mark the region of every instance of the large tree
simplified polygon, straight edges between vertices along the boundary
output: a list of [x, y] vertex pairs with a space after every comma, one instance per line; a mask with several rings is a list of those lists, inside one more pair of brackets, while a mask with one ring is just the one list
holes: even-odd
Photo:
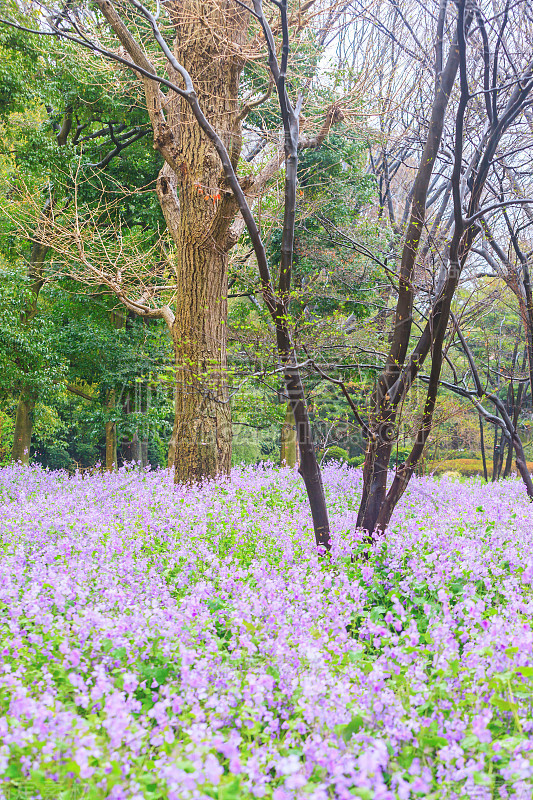
[[[238, 202], [212, 138], [199, 123], [195, 105], [224, 148], [232, 170], [237, 170], [242, 149], [243, 121], [262, 98], [255, 66], [255, 79], [243, 78], [243, 67], [255, 64], [259, 56], [270, 57], [257, 13], [236, 0], [165, 2], [157, 25], [151, 25], [150, 12], [135, 0], [114, 5], [106, 0], [95, 0], [96, 11], [83, 7], [49, 15], [39, 34], [49, 33], [87, 47], [97, 56], [103, 53], [121, 67], [130, 68], [142, 81], [146, 108], [153, 132], [153, 144], [164, 160], [156, 185], [157, 194], [166, 222], [170, 246], [165, 249], [171, 269], [157, 273], [157, 279], [130, 281], [132, 272], [92, 260], [82, 226], [70, 226], [71, 239], [57, 232], [56, 224], [38, 230], [39, 242], [46, 241], [73, 260], [79, 260], [88, 279], [106, 286], [131, 310], [143, 316], [163, 318], [169, 327], [175, 354], [175, 420], [169, 460], [175, 467], [176, 480], [199, 479], [229, 470], [231, 455], [231, 421], [226, 374], [228, 254], [246, 228]], [[317, 3], [307, 3], [306, 12], [318, 18], [313, 26], [300, 8], [285, 14], [285, 47], [290, 36], [303, 41], [307, 74], [296, 79], [310, 83], [320, 49], [341, 14], [337, 8], [319, 9]], [[271, 122], [273, 144], [258, 148], [259, 166], [249, 165], [239, 180], [239, 187], [251, 206], [283, 164], [286, 154], [278, 133], [282, 127], [279, 109]], [[302, 137], [296, 146], [315, 147], [322, 142], [338, 112], [335, 108], [325, 115], [317, 134]], [[262, 80], [264, 100], [271, 95], [271, 82]], [[88, 229], [101, 222], [101, 215], [91, 214]], [[242, 88], [249, 86], [248, 99], [242, 100]]]

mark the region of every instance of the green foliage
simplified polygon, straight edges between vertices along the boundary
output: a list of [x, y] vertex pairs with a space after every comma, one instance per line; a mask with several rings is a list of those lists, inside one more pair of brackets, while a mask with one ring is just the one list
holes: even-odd
[[328, 448], [323, 458], [323, 462], [327, 463], [335, 461], [346, 462], [348, 461], [348, 451], [336, 445]]
[[277, 461], [279, 457], [280, 436], [281, 426], [285, 417], [285, 404], [278, 402], [275, 395], [261, 387], [257, 387], [247, 382], [232, 398], [232, 414], [233, 430], [232, 461], [234, 465], [243, 463], [248, 464], [257, 463], [261, 461]]
[[10, 112], [23, 110], [30, 99], [35, 79], [40, 53], [39, 40], [35, 37], [30, 37], [22, 32], [5, 26], [0, 26], [0, 119], [5, 119]]
[[28, 280], [19, 271], [11, 269], [0, 270], [0, 306], [2, 310], [0, 317], [0, 396], [5, 396], [11, 392], [19, 392], [24, 388], [30, 396], [39, 397], [45, 402], [52, 402], [59, 390], [59, 386], [65, 377], [67, 368], [65, 361], [53, 346], [53, 342], [56, 329], [56, 320], [44, 311], [38, 313], [34, 325], [29, 326], [21, 320], [32, 300], [31, 291]]
[[0, 466], [7, 464], [10, 459], [13, 442], [14, 422], [13, 418], [8, 414], [3, 411], [0, 411]]

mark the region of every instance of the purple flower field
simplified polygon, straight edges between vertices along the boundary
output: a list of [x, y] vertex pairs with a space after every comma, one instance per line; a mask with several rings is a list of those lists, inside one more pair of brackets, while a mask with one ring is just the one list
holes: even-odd
[[335, 544], [331, 561], [316, 557], [305, 496], [299, 476], [291, 471], [259, 467], [233, 470], [231, 479], [193, 489], [174, 488], [167, 472], [120, 471], [112, 475], [72, 476], [13, 465], [0, 470], [1, 561], [0, 566], [0, 797], [200, 799], [272, 798], [276, 800], [451, 798], [531, 798], [533, 794], [533, 509], [519, 480], [491, 484], [415, 478], [395, 514], [388, 537], [364, 560], [351, 561], [350, 553], [364, 547], [354, 530], [362, 473], [334, 465], [324, 470]]

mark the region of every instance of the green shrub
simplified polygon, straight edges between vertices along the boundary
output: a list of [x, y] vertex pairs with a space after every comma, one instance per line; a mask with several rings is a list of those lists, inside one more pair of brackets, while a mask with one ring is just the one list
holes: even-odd
[[344, 449], [339, 446], [335, 445], [329, 448], [328, 448], [323, 458], [323, 463], [329, 463], [334, 461], [338, 461], [345, 462], [349, 463], [348, 454], [347, 450]]
[[[462, 477], [483, 476], [483, 463], [481, 458], [475, 459], [456, 458], [437, 462], [430, 462], [428, 465], [428, 471], [437, 475], [441, 475], [446, 472], [458, 472]], [[489, 479], [492, 477], [492, 458], [487, 459], [487, 471]], [[533, 472], [533, 462], [527, 461], [528, 471]], [[516, 467], [513, 459], [512, 471], [516, 473]]]

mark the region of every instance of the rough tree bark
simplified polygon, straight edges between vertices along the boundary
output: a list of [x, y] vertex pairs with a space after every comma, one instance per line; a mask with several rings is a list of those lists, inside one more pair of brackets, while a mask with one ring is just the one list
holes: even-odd
[[29, 463], [33, 426], [32, 416], [34, 405], [34, 400], [21, 392], [19, 398], [16, 416], [12, 454], [12, 461], [19, 462], [25, 464]]
[[[113, 471], [117, 466], [117, 445], [116, 422], [111, 420], [108, 420], [105, 425], [106, 449], [106, 471]], [[115, 390], [111, 389], [108, 394], [106, 406], [108, 412], [111, 413], [115, 407]]]
[[[238, 210], [233, 195], [228, 192], [219, 159], [212, 144], [199, 128], [189, 103], [182, 97], [173, 113], [166, 113], [170, 131], [174, 139], [175, 172], [166, 165], [159, 178], [159, 197], [166, 203], [165, 216], [176, 247], [175, 265], [177, 292], [174, 324], [172, 328], [176, 370], [175, 419], [172, 439], [176, 480], [185, 481], [228, 472], [231, 464], [231, 419], [226, 376], [226, 337], [228, 253], [234, 243], [228, 231]], [[235, 167], [241, 151], [241, 123], [238, 98], [239, 80], [244, 63], [242, 55], [250, 15], [231, 0], [167, 2], [173, 24], [179, 33], [174, 42], [174, 55], [191, 75], [200, 106], [226, 147]], [[180, 210], [175, 196], [173, 209], [168, 195], [178, 189]]]
[[[215, 476], [228, 471], [231, 463], [231, 420], [226, 377], [226, 337], [228, 252], [236, 241], [229, 230], [239, 209], [234, 197], [228, 189], [215, 148], [199, 127], [188, 99], [170, 92], [165, 98], [157, 82], [143, 77], [146, 101], [154, 132], [154, 146], [166, 160], [157, 181], [157, 193], [175, 249], [174, 267], [176, 284], [175, 313], [169, 324], [174, 347], [176, 372], [174, 428], [169, 448], [169, 467], [174, 466], [176, 482]], [[244, 65], [243, 53], [250, 14], [232, 0], [208, 2], [168, 0], [165, 5], [176, 32], [173, 49], [174, 58], [190, 73], [199, 105], [228, 152], [234, 168], [240, 155], [242, 115], [238, 100], [239, 79]], [[97, 0], [97, 4], [133, 62], [152, 75], [155, 71], [142, 48], [127, 28], [114, 7], [108, 0]], [[170, 62], [165, 66], [171, 80], [178, 82], [181, 78]]]
[[285, 419], [281, 429], [280, 464], [294, 468], [299, 462], [299, 456], [294, 415], [290, 403], [287, 402]]

